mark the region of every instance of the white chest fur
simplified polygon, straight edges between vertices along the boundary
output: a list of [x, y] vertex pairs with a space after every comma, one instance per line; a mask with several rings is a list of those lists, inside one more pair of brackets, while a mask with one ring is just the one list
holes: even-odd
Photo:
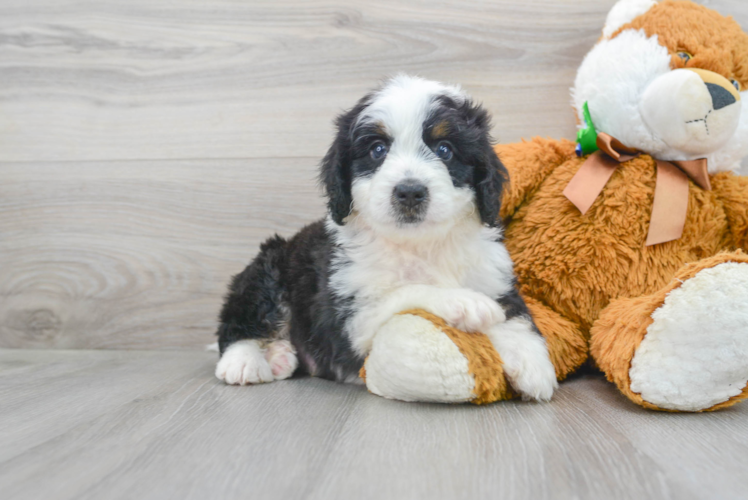
[[429, 285], [441, 288], [469, 288], [495, 299], [505, 294], [512, 285], [512, 262], [504, 245], [499, 242], [500, 230], [483, 226], [478, 220], [468, 219], [454, 227], [445, 238], [423, 240], [393, 241], [376, 235], [370, 230], [352, 221], [344, 226], [337, 226], [329, 220], [327, 226], [339, 246], [333, 259], [332, 288], [341, 297], [355, 296], [357, 302], [375, 300], [403, 286], [415, 284]]

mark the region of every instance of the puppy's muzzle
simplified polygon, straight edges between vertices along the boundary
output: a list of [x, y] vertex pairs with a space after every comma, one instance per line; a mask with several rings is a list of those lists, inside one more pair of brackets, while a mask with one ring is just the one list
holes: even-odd
[[426, 209], [429, 199], [429, 192], [427, 187], [419, 181], [412, 179], [406, 179], [395, 186], [393, 190], [392, 199], [392, 204], [402, 222], [416, 222], [420, 220]]

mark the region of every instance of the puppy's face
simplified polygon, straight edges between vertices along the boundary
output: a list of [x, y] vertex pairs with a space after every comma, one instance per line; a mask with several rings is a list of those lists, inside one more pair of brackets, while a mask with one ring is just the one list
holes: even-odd
[[336, 139], [322, 163], [321, 177], [327, 191], [332, 219], [343, 225], [349, 215], [355, 216], [379, 234], [410, 238], [444, 234], [460, 221], [469, 218], [479, 219], [490, 226], [495, 224], [505, 170], [493, 151], [489, 135], [489, 117], [483, 109], [473, 104], [463, 92], [457, 88], [417, 78], [401, 76], [388, 81], [383, 88], [365, 97], [352, 109], [338, 118], [338, 133]]

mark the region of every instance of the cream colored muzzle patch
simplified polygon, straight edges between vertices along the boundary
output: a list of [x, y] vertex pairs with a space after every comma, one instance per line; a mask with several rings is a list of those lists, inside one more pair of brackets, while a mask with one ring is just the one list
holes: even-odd
[[642, 118], [654, 137], [663, 141], [670, 148], [677, 150], [672, 158], [661, 158], [667, 160], [682, 160], [699, 158], [721, 148], [732, 139], [739, 124], [741, 109], [740, 94], [726, 78], [713, 72], [700, 69], [676, 69], [659, 76], [644, 90], [639, 107]]
[[486, 335], [478, 333], [467, 333], [449, 326], [443, 319], [421, 310], [411, 310], [396, 315], [382, 326], [375, 337], [361, 373], [369, 390], [373, 393], [387, 398], [411, 401], [484, 404], [515, 397], [515, 393], [509, 386], [503, 372], [502, 361], [492, 342]]
[[[711, 71], [695, 68], [684, 68], [685, 70], [694, 72], [700, 77], [705, 84], [711, 84], [726, 90], [734, 99], [733, 103], [741, 100], [739, 91], [733, 86], [731, 82], [721, 75]], [[717, 105], [713, 103], [716, 109]]]
[[470, 373], [468, 361], [451, 339], [431, 322], [424, 318], [408, 314], [401, 314], [393, 317], [381, 327], [374, 339], [371, 350], [366, 360], [364, 373], [367, 387], [370, 392], [386, 398], [408, 401], [458, 403], [474, 400], [475, 377]]

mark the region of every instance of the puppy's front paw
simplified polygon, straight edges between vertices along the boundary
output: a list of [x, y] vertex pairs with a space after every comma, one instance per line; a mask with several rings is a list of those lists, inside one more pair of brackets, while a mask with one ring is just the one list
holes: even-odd
[[443, 319], [456, 328], [469, 332], [485, 332], [492, 326], [505, 321], [506, 317], [504, 311], [496, 301], [485, 295], [471, 290], [459, 290], [451, 293], [444, 299], [443, 312], [438, 313]]
[[531, 399], [541, 401], [550, 401], [555, 390], [558, 386], [554, 367], [549, 360], [538, 363], [527, 363], [534, 360], [521, 356], [502, 358], [505, 374], [513, 388], [522, 395], [523, 399], [527, 400]]
[[558, 385], [554, 366], [551, 362], [545, 341], [541, 335], [533, 329], [530, 321], [520, 318], [515, 318], [494, 327], [487, 333], [502, 360], [505, 375], [513, 388], [522, 395], [523, 400], [532, 399], [542, 401], [549, 401]]
[[217, 365], [215, 373], [216, 377], [231, 385], [242, 385], [263, 383], [273, 381], [274, 377], [270, 366], [257, 342], [253, 340], [243, 340], [230, 345], [223, 354]]

